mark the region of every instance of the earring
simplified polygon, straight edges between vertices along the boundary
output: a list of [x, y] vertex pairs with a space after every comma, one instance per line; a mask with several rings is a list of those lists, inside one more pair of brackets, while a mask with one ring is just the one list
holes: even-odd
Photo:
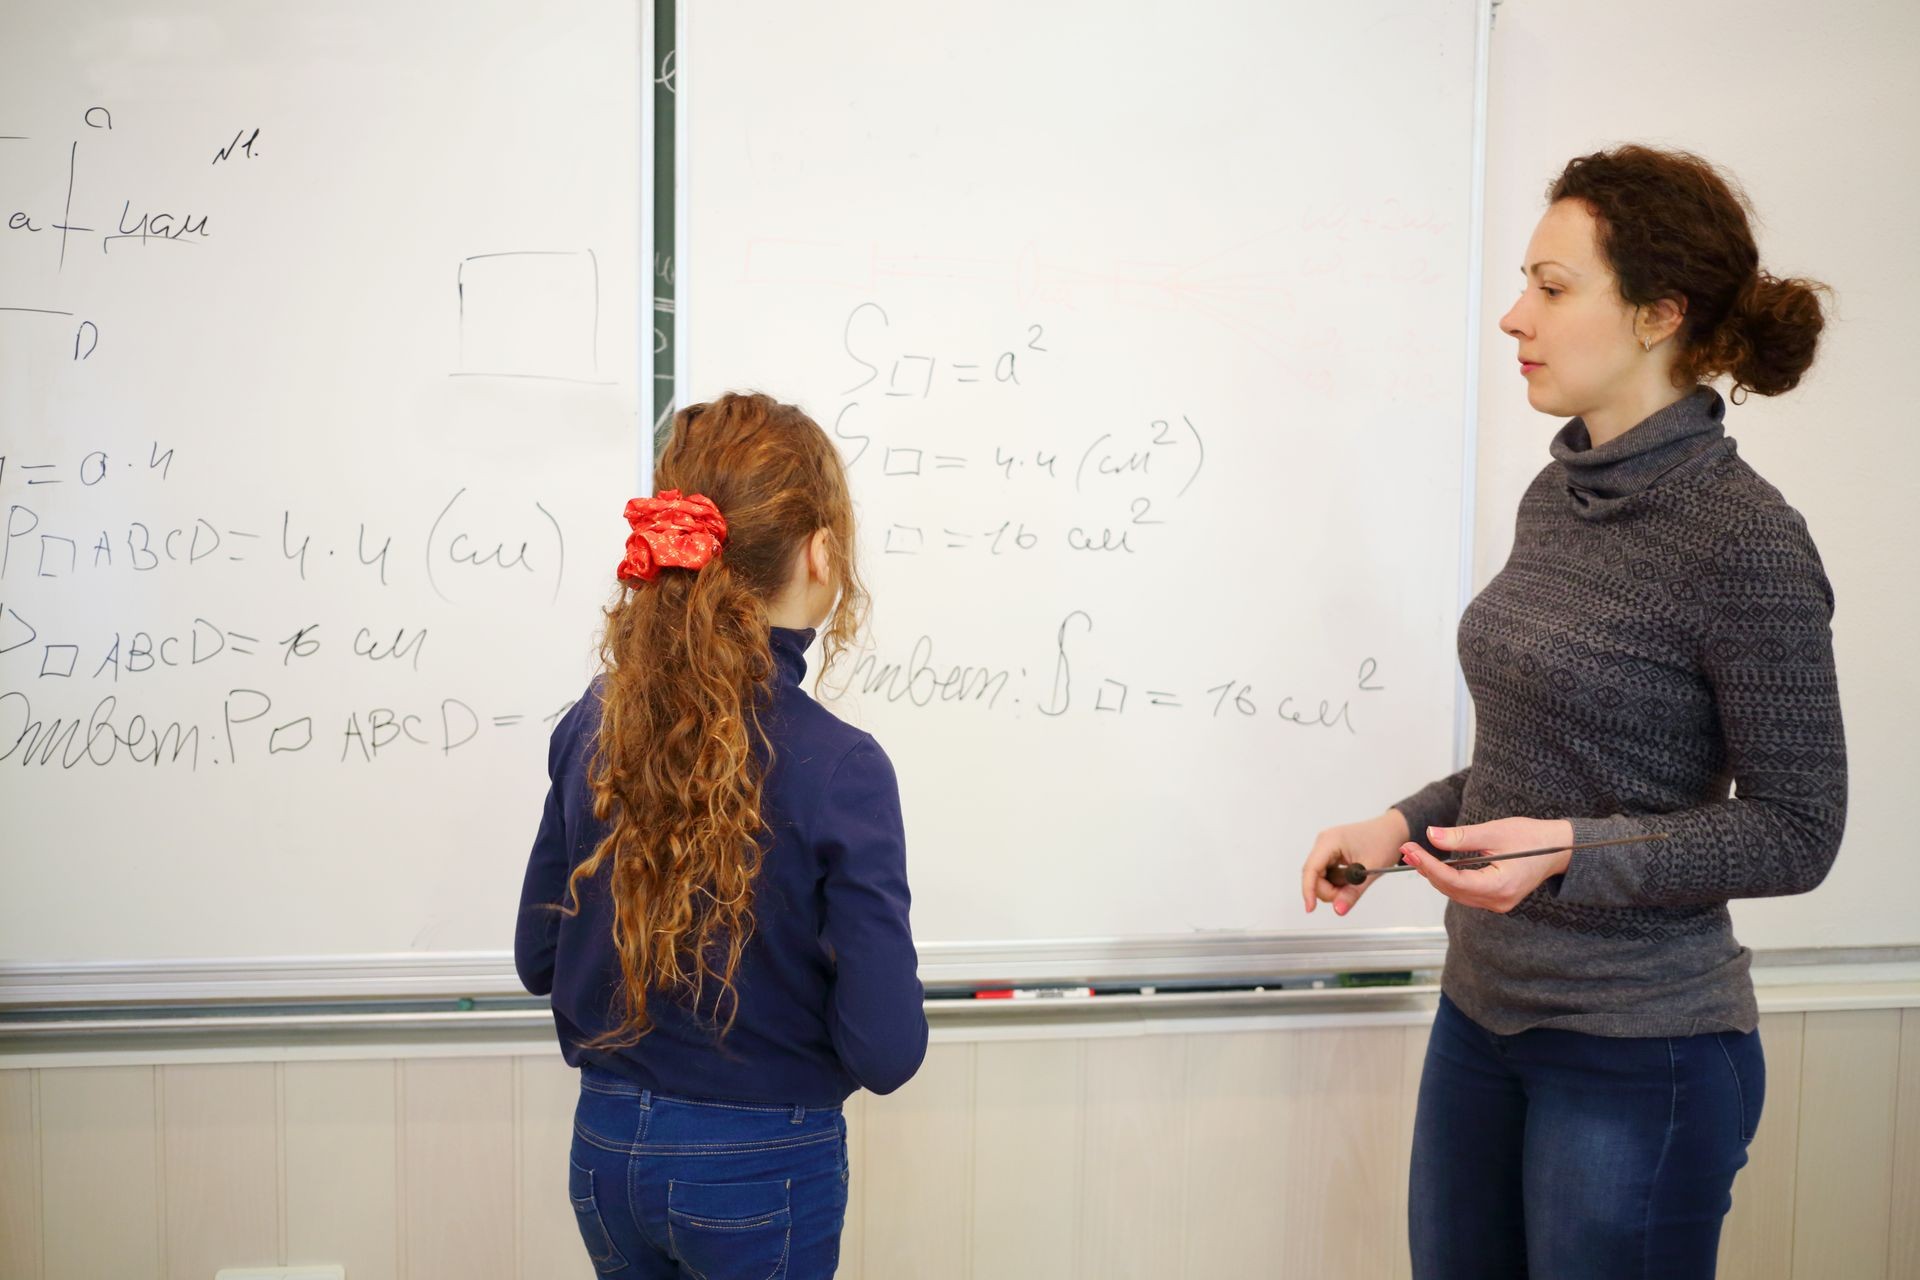
[[1642, 337], [1643, 352], [1650, 353], [1653, 345], [1653, 340], [1649, 337]]

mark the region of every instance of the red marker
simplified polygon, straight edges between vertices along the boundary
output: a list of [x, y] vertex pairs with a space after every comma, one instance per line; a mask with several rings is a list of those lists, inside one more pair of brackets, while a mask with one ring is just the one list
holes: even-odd
[[1095, 995], [1095, 989], [1089, 986], [1075, 987], [1012, 988], [1002, 989], [977, 990], [973, 994], [973, 999], [1006, 999], [1019, 1000], [1087, 998]]

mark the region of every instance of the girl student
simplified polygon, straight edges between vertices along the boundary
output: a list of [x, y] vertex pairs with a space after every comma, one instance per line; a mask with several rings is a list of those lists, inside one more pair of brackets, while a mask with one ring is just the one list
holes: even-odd
[[924, 1056], [928, 1033], [910, 928], [903, 828], [894, 770], [873, 737], [843, 723], [804, 693], [805, 652], [820, 626], [829, 667], [859, 631], [866, 602], [854, 561], [854, 517], [842, 462], [823, 430], [799, 409], [760, 395], [729, 395], [679, 412], [656, 469], [657, 495], [627, 504], [630, 534], [601, 643], [602, 673], [554, 729], [549, 756], [550, 788], [526, 873], [515, 945], [517, 971], [529, 992], [550, 994], [562, 1055], [582, 1073], [567, 1191], [597, 1271], [637, 1277], [829, 1277], [836, 1267], [850, 1176], [841, 1103], [857, 1087], [885, 1094], [909, 1080]]

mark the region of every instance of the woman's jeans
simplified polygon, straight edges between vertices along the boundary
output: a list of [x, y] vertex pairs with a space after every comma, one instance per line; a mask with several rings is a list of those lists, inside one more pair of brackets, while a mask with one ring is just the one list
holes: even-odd
[[583, 1068], [572, 1147], [569, 1192], [583, 1238], [598, 1273], [644, 1280], [673, 1277], [713, 1280], [814, 1280], [834, 1275], [848, 1194], [847, 1132], [840, 1108], [769, 1107], [671, 1098], [645, 1091], [635, 1084], [589, 1066]]
[[1762, 1109], [1766, 1073], [1758, 1033], [1722, 1032], [1675, 1038], [1611, 1038], [1549, 1028], [1497, 1036], [1472, 1021], [1443, 996], [1431, 1035], [1419, 1091], [1411, 1170], [1409, 1225], [1415, 1280], [1651, 1280], [1712, 1278], [1721, 1225]]

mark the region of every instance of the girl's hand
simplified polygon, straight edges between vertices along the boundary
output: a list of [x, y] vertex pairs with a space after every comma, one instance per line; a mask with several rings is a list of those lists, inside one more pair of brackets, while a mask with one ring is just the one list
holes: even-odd
[[1318, 902], [1331, 902], [1336, 915], [1344, 916], [1372, 882], [1372, 877], [1357, 886], [1336, 885], [1327, 878], [1328, 869], [1339, 862], [1358, 862], [1374, 869], [1394, 865], [1409, 834], [1406, 818], [1398, 810], [1390, 809], [1375, 819], [1325, 829], [1317, 836], [1302, 869], [1302, 888], [1304, 909], [1311, 914]]
[[[1564, 873], [1572, 860], [1569, 852], [1517, 859], [1477, 868], [1455, 869], [1409, 841], [1401, 849], [1402, 860], [1414, 867], [1432, 886], [1451, 900], [1465, 906], [1502, 913], [1511, 911], [1549, 877]], [[1572, 844], [1572, 824], [1565, 820], [1510, 818], [1456, 828], [1429, 827], [1428, 837], [1433, 846], [1460, 858]]]

